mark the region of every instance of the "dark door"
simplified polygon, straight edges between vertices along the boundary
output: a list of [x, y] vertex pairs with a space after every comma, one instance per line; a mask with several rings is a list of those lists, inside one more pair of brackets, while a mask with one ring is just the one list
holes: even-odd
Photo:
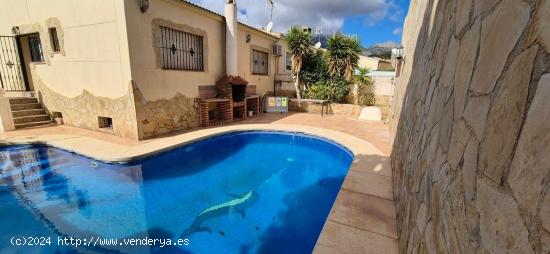
[[6, 91], [27, 91], [28, 89], [26, 79], [26, 75], [24, 65], [22, 60], [21, 49], [20, 45], [16, 37], [12, 36], [0, 36], [0, 84], [2, 88]]

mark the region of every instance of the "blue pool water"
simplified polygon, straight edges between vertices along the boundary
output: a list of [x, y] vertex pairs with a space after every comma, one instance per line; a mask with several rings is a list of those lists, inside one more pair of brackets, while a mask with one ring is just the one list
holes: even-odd
[[[0, 253], [6, 253], [212, 253], [311, 253], [354, 156], [348, 150], [330, 141], [302, 134], [273, 132], [250, 131], [220, 135], [139, 161], [126, 164], [110, 164], [100, 162], [62, 150], [45, 146], [24, 145], [0, 147]], [[144, 243], [150, 239], [171, 239], [171, 245], [164, 246], [159, 242], [153, 246], [128, 246], [124, 239], [138, 239]], [[96, 246], [59, 245], [65, 236], [82, 241], [94, 241]], [[20, 243], [26, 240], [43, 246], [16, 246], [18, 238]], [[95, 240], [118, 239], [118, 244], [102, 242]], [[183, 242], [177, 239], [188, 239], [188, 246]], [[43, 237], [36, 240], [28, 237]]]

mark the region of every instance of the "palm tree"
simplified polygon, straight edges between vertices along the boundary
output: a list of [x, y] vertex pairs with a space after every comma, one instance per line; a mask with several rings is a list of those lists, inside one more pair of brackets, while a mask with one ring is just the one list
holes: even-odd
[[345, 36], [341, 34], [337, 34], [328, 39], [328, 48], [327, 46], [328, 53], [329, 71], [332, 76], [339, 78], [343, 78], [348, 81], [351, 81], [353, 74], [353, 70], [357, 67], [359, 58], [359, 54], [362, 50], [359, 42], [356, 37]]
[[372, 79], [367, 75], [370, 71], [368, 68], [358, 67], [355, 76], [354, 74], [354, 79], [357, 86], [357, 94], [356, 103], [360, 105], [367, 106], [371, 106], [375, 104], [375, 98], [373, 88], [374, 90]]
[[370, 69], [365, 67], [359, 67], [355, 69], [358, 71], [357, 72], [355, 76], [355, 79], [357, 83], [362, 84], [370, 84], [371, 82], [371, 78], [367, 75], [370, 71]]
[[301, 71], [304, 59], [304, 58], [311, 50], [312, 37], [310, 33], [300, 28], [295, 26], [290, 29], [286, 37], [287, 44], [292, 54], [292, 62], [293, 70], [295, 78], [295, 87], [298, 99], [301, 99], [301, 86], [300, 88]]

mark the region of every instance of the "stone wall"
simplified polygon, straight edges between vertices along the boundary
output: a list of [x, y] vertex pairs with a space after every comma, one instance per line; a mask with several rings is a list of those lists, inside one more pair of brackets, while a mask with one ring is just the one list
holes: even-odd
[[[54, 112], [61, 112], [64, 124], [96, 131], [100, 131], [131, 139], [138, 140], [138, 130], [136, 120], [133, 89], [131, 84], [128, 85], [128, 91], [126, 95], [114, 99], [100, 96], [96, 96], [84, 89], [80, 95], [73, 98], [65, 96], [50, 89], [33, 70], [32, 76], [38, 98], [50, 116]], [[103, 129], [99, 127], [99, 116], [112, 118], [113, 122], [112, 130]]]
[[550, 253], [550, 38], [550, 0], [412, 0], [404, 28], [403, 43], [406, 55], [397, 81], [391, 128], [393, 144], [392, 163], [394, 178], [394, 192], [397, 208], [398, 231], [401, 253]]
[[351, 104], [346, 104], [330, 103], [322, 107], [321, 104], [311, 103], [307, 103], [303, 102], [299, 103], [295, 101], [290, 101], [289, 106], [289, 111], [298, 112], [305, 112], [315, 114], [321, 114], [322, 109], [324, 109], [324, 113], [329, 114], [349, 117], [353, 118], [357, 118], [360, 114], [363, 107], [359, 105]]
[[133, 91], [137, 116], [137, 122], [139, 135], [139, 139], [145, 139], [179, 130], [191, 129], [199, 126], [198, 100], [194, 98], [188, 98], [185, 96], [178, 93], [170, 99], [163, 99], [152, 101], [147, 101], [137, 86], [135, 84]]

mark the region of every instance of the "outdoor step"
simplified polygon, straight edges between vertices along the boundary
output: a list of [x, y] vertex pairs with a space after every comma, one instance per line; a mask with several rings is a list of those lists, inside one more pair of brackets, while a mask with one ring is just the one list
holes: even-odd
[[19, 124], [15, 124], [15, 128], [18, 129], [34, 127], [48, 125], [53, 123], [50, 119], [49, 121], [35, 122]]
[[33, 109], [42, 109], [42, 105], [38, 103], [30, 103], [26, 104], [12, 104], [11, 106], [11, 110], [13, 111], [17, 111]]
[[17, 117], [13, 118], [14, 122], [14, 124], [21, 124], [25, 123], [38, 122], [49, 121], [51, 120], [49, 116], [45, 114], [43, 115], [35, 115], [29, 116]]
[[9, 101], [11, 105], [26, 104], [34, 103], [38, 103], [38, 102], [37, 98], [33, 97], [17, 97], [13, 98], [10, 98]]
[[30, 109], [28, 110], [12, 111], [12, 115], [14, 118], [19, 117], [28, 116], [45, 115], [46, 113], [47, 112], [43, 109]]

